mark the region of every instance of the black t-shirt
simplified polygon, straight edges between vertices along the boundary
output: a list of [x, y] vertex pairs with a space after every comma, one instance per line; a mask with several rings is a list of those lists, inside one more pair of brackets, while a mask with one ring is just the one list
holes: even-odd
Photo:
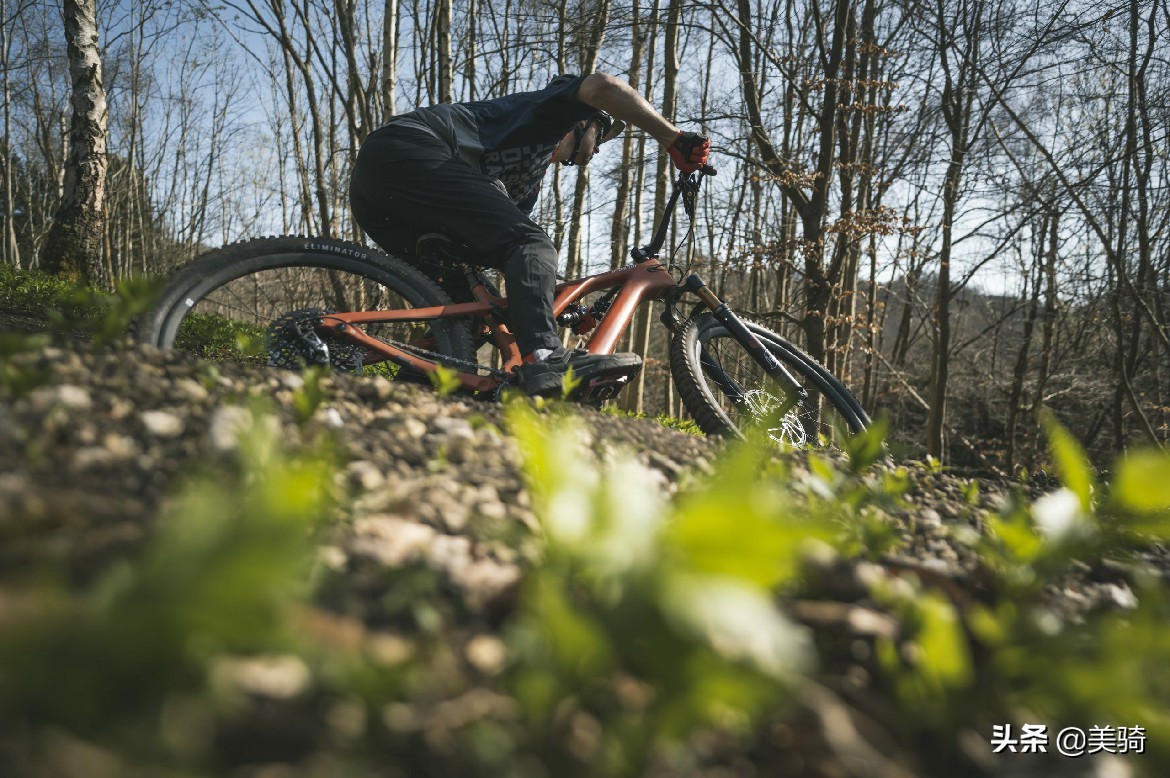
[[545, 171], [559, 142], [579, 122], [597, 113], [595, 109], [576, 99], [575, 95], [585, 76], [562, 75], [555, 78], [543, 89], [509, 95], [495, 99], [420, 108], [391, 120], [388, 125], [413, 127], [430, 133], [451, 147], [452, 151], [477, 169], [500, 182], [514, 203], [527, 212], [534, 206]]

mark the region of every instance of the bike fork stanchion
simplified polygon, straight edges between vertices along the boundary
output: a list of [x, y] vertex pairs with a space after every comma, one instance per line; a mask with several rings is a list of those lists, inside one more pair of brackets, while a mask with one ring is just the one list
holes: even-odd
[[760, 366], [772, 377], [787, 385], [800, 401], [805, 401], [808, 397], [807, 392], [790, 372], [765, 346], [749, 329], [727, 304], [721, 301], [709, 287], [695, 274], [691, 274], [683, 281], [683, 287], [700, 298], [710, 310], [712, 314], [747, 351]]

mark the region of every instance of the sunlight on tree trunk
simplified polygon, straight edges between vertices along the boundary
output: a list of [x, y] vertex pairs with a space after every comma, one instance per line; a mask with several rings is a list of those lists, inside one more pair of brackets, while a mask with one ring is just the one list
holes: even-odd
[[69, 151], [65, 168], [64, 193], [44, 246], [42, 267], [49, 272], [101, 288], [108, 288], [113, 284], [104, 245], [107, 157], [107, 108], [98, 40], [96, 0], [64, 0], [64, 18], [72, 87]]

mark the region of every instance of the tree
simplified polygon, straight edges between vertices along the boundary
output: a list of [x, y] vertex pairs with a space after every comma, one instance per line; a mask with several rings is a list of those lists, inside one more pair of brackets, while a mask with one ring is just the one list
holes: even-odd
[[[567, 272], [569, 277], [575, 277], [583, 273], [584, 267], [582, 244], [582, 235], [586, 193], [590, 177], [588, 166], [579, 166], [577, 170], [568, 235]], [[578, 41], [577, 47], [579, 55], [578, 65], [580, 73], [588, 73], [596, 70], [598, 57], [604, 38], [609, 12], [610, 0], [599, 0], [595, 6], [591, 7], [587, 18], [591, 19], [591, 24], [587, 25], [583, 31], [584, 40]]]
[[0, 183], [3, 188], [3, 234], [0, 238], [0, 255], [3, 259], [3, 264], [21, 268], [21, 261], [15, 228], [15, 211], [13, 190], [14, 180], [12, 169], [14, 158], [11, 147], [10, 76], [11, 46], [11, 38], [8, 32], [9, 25], [7, 4], [6, 0], [0, 0], [0, 75], [0, 100], [3, 104], [3, 155], [0, 162], [3, 166], [3, 177]]
[[382, 33], [382, 92], [383, 122], [395, 115], [395, 93], [397, 78], [397, 63], [399, 39], [399, 0], [385, 0]]
[[99, 287], [111, 287], [113, 279], [105, 262], [104, 243], [108, 116], [99, 49], [96, 0], [64, 0], [64, 17], [68, 58], [72, 83], [69, 149], [65, 169], [64, 193], [45, 243], [43, 267], [50, 272]]

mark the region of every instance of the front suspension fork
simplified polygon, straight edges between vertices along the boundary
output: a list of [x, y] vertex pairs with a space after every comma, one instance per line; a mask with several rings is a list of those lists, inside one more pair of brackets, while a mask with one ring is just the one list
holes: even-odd
[[[800, 402], [806, 401], [809, 395], [792, 374], [770, 351], [725, 302], [721, 301], [709, 287], [695, 274], [690, 274], [682, 283], [683, 288], [699, 297], [715, 317], [767, 373], [772, 378], [792, 392]], [[728, 393], [729, 399], [738, 404], [745, 397], [742, 388], [722, 368], [718, 363], [704, 352], [700, 354], [701, 364], [715, 382]]]

